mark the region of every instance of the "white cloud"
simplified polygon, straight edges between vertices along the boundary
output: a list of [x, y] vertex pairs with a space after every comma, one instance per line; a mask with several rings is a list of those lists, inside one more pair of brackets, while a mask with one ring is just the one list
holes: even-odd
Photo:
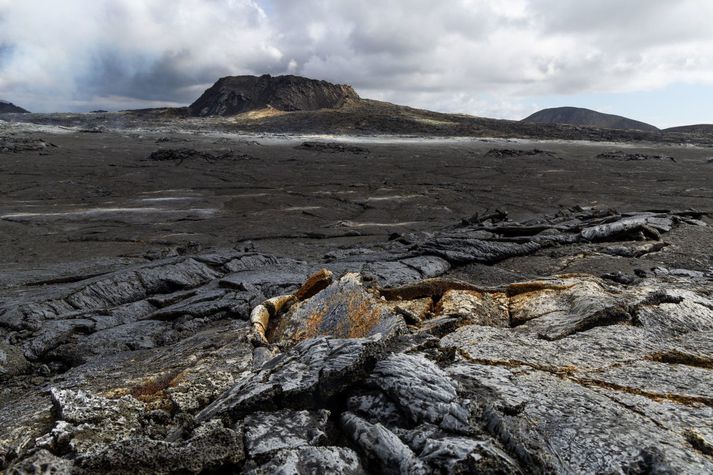
[[213, 82], [219, 75], [250, 73], [259, 70], [278, 71], [282, 69], [282, 55], [266, 16], [257, 3], [251, 0], [172, 0], [168, 1], [118, 0], [64, 0], [60, 3], [40, 0], [21, 0], [0, 2], [0, 44], [7, 45], [0, 75], [0, 93], [33, 96], [36, 109], [51, 109], [56, 105], [116, 95], [148, 100], [187, 101], [195, 86]]
[[65, 0], [61, 2], [0, 0], [0, 95], [38, 110], [108, 104], [110, 97], [123, 97], [125, 103], [190, 102], [205, 86], [227, 74], [295, 73], [354, 85], [362, 94], [434, 109], [509, 117], [528, 111], [534, 96], [651, 90], [677, 82], [713, 85], [713, 30], [709, 26], [713, 5], [709, 0], [447, 0], [109, 0]]

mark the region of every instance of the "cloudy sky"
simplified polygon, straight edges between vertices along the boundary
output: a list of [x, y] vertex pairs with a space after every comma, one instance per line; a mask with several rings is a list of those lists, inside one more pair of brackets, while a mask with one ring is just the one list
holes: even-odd
[[353, 85], [362, 96], [441, 111], [517, 119], [546, 106], [573, 105], [626, 115], [661, 127], [689, 123], [713, 122], [713, 0], [0, 0], [0, 97], [34, 111], [84, 111], [99, 108], [113, 109], [189, 104], [218, 77], [237, 74], [290, 73]]

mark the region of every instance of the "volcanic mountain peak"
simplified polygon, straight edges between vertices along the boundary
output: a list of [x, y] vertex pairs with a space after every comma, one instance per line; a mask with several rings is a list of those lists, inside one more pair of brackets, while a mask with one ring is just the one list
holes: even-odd
[[188, 108], [193, 116], [210, 116], [214, 115], [227, 116], [270, 107], [282, 111], [300, 111], [338, 108], [351, 101], [359, 101], [359, 97], [351, 86], [333, 84], [326, 81], [316, 80], [292, 75], [278, 76], [262, 75], [264, 76], [234, 76], [221, 78]]
[[667, 128], [665, 132], [687, 133], [700, 134], [709, 134], [713, 133], [713, 124], [696, 124], [694, 125], [689, 125]]
[[10, 102], [0, 99], [0, 113], [29, 113], [29, 111], [15, 105]]
[[590, 109], [571, 107], [548, 108], [537, 112], [522, 120], [522, 122], [528, 123], [551, 124], [564, 124], [578, 126], [583, 126], [627, 130], [656, 131], [660, 130], [652, 125], [620, 116], [598, 112]]

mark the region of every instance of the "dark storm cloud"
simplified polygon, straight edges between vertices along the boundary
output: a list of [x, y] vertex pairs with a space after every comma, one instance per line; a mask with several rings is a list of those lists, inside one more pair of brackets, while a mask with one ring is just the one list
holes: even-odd
[[111, 51], [107, 51], [95, 56], [91, 69], [92, 73], [84, 79], [85, 91], [98, 97], [109, 91], [115, 95], [130, 97], [142, 100], [185, 102], [192, 98], [190, 90], [192, 86], [209, 82], [221, 75], [226, 73], [226, 68], [218, 65], [209, 65], [199, 71], [192, 71], [188, 73], [181, 68], [180, 64], [190, 57], [190, 52], [185, 51], [165, 53], [158, 58], [147, 61], [138, 68], [130, 67], [136, 63], [130, 59]]
[[648, 90], [676, 82], [713, 83], [713, 33], [708, 24], [713, 14], [713, 2], [698, 0], [581, 0], [574, 2], [555, 0], [336, 0], [65, 0], [61, 2], [0, 0], [0, 96], [22, 98], [34, 110], [140, 106], [164, 103], [188, 104], [218, 77], [234, 74], [293, 73], [353, 84], [363, 95], [437, 109], [512, 116], [523, 112], [522, 98], [539, 95]]
[[40, 0], [0, 1], [0, 43], [9, 43], [16, 49], [12, 59], [0, 72], [0, 95], [20, 97], [34, 110], [73, 109], [151, 105], [155, 103], [187, 103], [221, 75], [254, 73], [258, 71], [277, 72], [286, 69], [273, 37], [275, 33], [260, 6], [249, 0], [67, 0], [49, 3]]

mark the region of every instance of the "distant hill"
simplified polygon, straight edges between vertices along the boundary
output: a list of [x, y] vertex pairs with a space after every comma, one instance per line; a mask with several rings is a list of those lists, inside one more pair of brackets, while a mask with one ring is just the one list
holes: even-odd
[[145, 127], [148, 122], [159, 125], [178, 124], [192, 117], [201, 117], [205, 120], [185, 122], [185, 126], [230, 132], [241, 131], [253, 133], [304, 134], [336, 134], [359, 135], [381, 134], [415, 136], [508, 138], [559, 140], [581, 140], [611, 142], [650, 142], [680, 144], [703, 144], [713, 146], [713, 133], [688, 134], [663, 132], [654, 127], [635, 121], [626, 128], [606, 128], [618, 126], [608, 119], [629, 120], [620, 117], [579, 109], [598, 118], [607, 118], [607, 122], [595, 121], [596, 125], [571, 125], [559, 123], [567, 118], [558, 119], [553, 123], [537, 120], [537, 114], [522, 121], [494, 119], [469, 115], [441, 113], [362, 98], [349, 86], [295, 76], [274, 76], [265, 75], [228, 77], [220, 79], [189, 107], [140, 109], [96, 114], [34, 114], [22, 116], [5, 115], [3, 120], [61, 126], [82, 124], [83, 129], [91, 130], [106, 127], [128, 128]]
[[26, 110], [11, 103], [6, 101], [0, 100], [0, 113], [30, 113]]
[[227, 116], [269, 108], [279, 111], [306, 111], [338, 108], [349, 102], [359, 101], [359, 97], [351, 86], [333, 84], [328, 82], [290, 75], [273, 77], [269, 75], [261, 76], [237, 76], [221, 78], [189, 107], [192, 116]]
[[665, 132], [686, 133], [699, 134], [713, 134], [713, 124], [695, 124], [697, 125], [692, 125], [673, 127], [664, 129]]
[[547, 124], [564, 124], [576, 126], [580, 126], [627, 130], [637, 130], [653, 132], [660, 130], [654, 126], [638, 121], [615, 115], [607, 114], [588, 109], [572, 107], [560, 107], [541, 110], [522, 120], [522, 122], [528, 123]]
[[[282, 111], [272, 108], [259, 108], [241, 113], [212, 114], [205, 117], [204, 125], [213, 129], [233, 132], [237, 130], [254, 133], [340, 134], [357, 135], [381, 134], [394, 135], [454, 137], [523, 138], [563, 140], [582, 140], [616, 142], [639, 141], [682, 143], [682, 134], [663, 134], [659, 131], [624, 130], [593, 127], [574, 127], [569, 125], [528, 123], [522, 121], [502, 120], [458, 114], [450, 114], [418, 109], [369, 99], [361, 98], [357, 100], [349, 99], [337, 107], [308, 110]], [[102, 122], [114, 117], [124, 126], [141, 126], [148, 120], [162, 124], [195, 116], [195, 110], [184, 107], [134, 110], [102, 115]], [[66, 114], [40, 116], [32, 114], [33, 122], [62, 126], [69, 119]], [[686, 135], [684, 141], [692, 143], [713, 143], [713, 137]], [[79, 114], [78, 118], [87, 119], [91, 114]]]

